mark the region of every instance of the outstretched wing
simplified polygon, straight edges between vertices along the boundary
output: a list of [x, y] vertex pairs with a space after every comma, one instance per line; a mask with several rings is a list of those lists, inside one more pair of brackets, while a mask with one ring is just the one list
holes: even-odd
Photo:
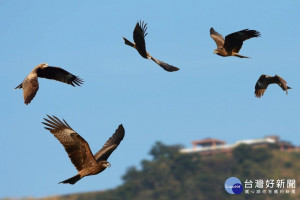
[[147, 59], [147, 53], [146, 49], [145, 38], [147, 34], [146, 32], [147, 28], [147, 23], [144, 24], [144, 23], [145, 22], [141, 21], [136, 24], [133, 34], [133, 37], [135, 44], [137, 50], [142, 57]]
[[62, 68], [49, 66], [50, 67], [39, 68], [37, 72], [38, 76], [39, 77], [44, 78], [51, 79], [65, 83], [70, 84], [75, 87], [76, 85], [79, 86], [83, 83], [83, 80], [76, 76], [63, 69]]
[[234, 51], [234, 52], [238, 53], [242, 46], [244, 41], [253, 37], [259, 37], [260, 35], [261, 34], [257, 31], [255, 30], [251, 30], [246, 29], [236, 32], [230, 34], [225, 37], [225, 42], [224, 47], [226, 50], [226, 51], [230, 52]]
[[118, 146], [123, 139], [125, 134], [125, 131], [122, 124], [121, 124], [115, 132], [107, 141], [103, 146], [94, 156], [97, 162], [99, 162], [103, 160], [107, 160], [111, 154]]
[[255, 95], [257, 98], [261, 98], [264, 94], [264, 91], [265, 93], [266, 89], [255, 89]]
[[16, 87], [15, 89], [19, 89], [23, 88], [23, 92], [24, 102], [26, 105], [30, 103], [35, 96], [39, 88], [39, 85], [38, 80], [36, 74], [34, 74], [30, 73], [24, 80], [21, 84]]
[[287, 83], [284, 79], [279, 76], [275, 74], [276, 83], [282, 88], [282, 90], [286, 91], [287, 94], [289, 92], [287, 91], [288, 89]]
[[217, 32], [212, 28], [210, 30], [210, 35], [211, 37], [215, 42], [217, 46], [217, 48], [222, 48], [224, 45], [224, 41], [225, 41], [222, 35]]
[[41, 122], [48, 127], [45, 127], [45, 129], [49, 130], [60, 142], [64, 147], [67, 153], [73, 164], [76, 168], [79, 171], [93, 163], [95, 160], [89, 147], [88, 143], [77, 133], [69, 126], [65, 120], [63, 120], [63, 122], [56, 117], [55, 116], [51, 117], [52, 116], [47, 115], [49, 119], [44, 118], [45, 122]]
[[264, 94], [264, 93], [266, 90], [269, 84], [267, 79], [265, 75], [261, 75], [257, 82], [256, 81], [255, 90], [255, 96], [258, 98], [262, 97]]
[[151, 56], [151, 59], [161, 67], [165, 70], [169, 72], [177, 71], [180, 69], [176, 67], [168, 64], [162, 61], [158, 60]]

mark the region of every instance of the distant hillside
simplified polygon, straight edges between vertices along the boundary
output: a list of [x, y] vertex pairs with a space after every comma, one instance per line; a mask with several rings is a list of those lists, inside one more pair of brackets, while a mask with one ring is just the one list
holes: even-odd
[[[153, 156], [153, 160], [143, 160], [141, 163], [142, 167], [140, 171], [134, 167], [129, 168], [123, 177], [124, 183], [120, 186], [109, 191], [77, 194], [47, 198], [44, 200], [145, 200], [196, 200], [247, 199], [256, 200], [260, 199], [267, 200], [295, 200], [300, 199], [300, 185], [298, 189], [300, 177], [300, 153], [294, 152], [279, 151], [275, 146], [271, 148], [252, 148], [246, 145], [242, 145], [234, 149], [232, 156], [218, 155], [211, 157], [202, 157], [198, 154], [181, 154], [177, 151], [182, 147], [178, 146], [167, 146], [159, 142], [157, 142], [149, 153]], [[296, 179], [296, 194], [250, 194], [230, 195], [224, 189], [224, 184], [226, 179], [233, 176], [240, 178], [243, 184], [246, 179], [254, 180], [257, 179]]]

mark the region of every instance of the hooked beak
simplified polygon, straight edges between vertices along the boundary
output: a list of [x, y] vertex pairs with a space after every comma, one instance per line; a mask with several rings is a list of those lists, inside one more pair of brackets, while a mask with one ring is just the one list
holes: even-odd
[[111, 164], [109, 163], [108, 162], [107, 167], [111, 167]]

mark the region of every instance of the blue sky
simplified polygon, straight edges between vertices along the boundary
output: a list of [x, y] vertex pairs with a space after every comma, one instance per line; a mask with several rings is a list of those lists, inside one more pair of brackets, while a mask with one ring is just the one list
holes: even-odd
[[[189, 148], [191, 141], [209, 137], [222, 139], [230, 143], [243, 139], [260, 138], [270, 134], [277, 134], [283, 139], [300, 146], [299, 106], [300, 98], [299, 87], [300, 83], [299, 38], [300, 1], [189, 1], [97, 1], [32, 1], [0, 0], [0, 77], [1, 101], [0, 126], [1, 156], [0, 171], [0, 198], [32, 196], [37, 197], [107, 189], [112, 188], [122, 183], [121, 177], [130, 166], [138, 166], [141, 160], [149, 157], [148, 152], [157, 140], [169, 144], [182, 144]], [[90, 145], [92, 152], [97, 152], [121, 122], [125, 126], [126, 137], [109, 159], [112, 167], [97, 176], [86, 177], [74, 185], [63, 185], [57, 183], [78, 173], [60, 143], [47, 131], [41, 123], [46, 114], [55, 115], [66, 120]], [[22, 90], [13, 90], [37, 64], [44, 62], [61, 67], [85, 80], [84, 86], [75, 88], [55, 81], [39, 79], [40, 88], [34, 100], [27, 107], [23, 102]], [[240, 53], [252, 59], [242, 59], [233, 57], [225, 58], [212, 54], [216, 46], [208, 34], [211, 27], [223, 35], [247, 28], [260, 31], [262, 36], [246, 41]], [[141, 19], [148, 23], [148, 34], [146, 38], [147, 49], [154, 57], [181, 68], [178, 72], [168, 73], [151, 61], [143, 59], [134, 49], [124, 45], [122, 36], [132, 40], [132, 32], [136, 22]], [[292, 88], [288, 96], [276, 85], [270, 86], [262, 99], [256, 99], [253, 94], [256, 81], [262, 73], [272, 75], [277, 74], [284, 78]]]

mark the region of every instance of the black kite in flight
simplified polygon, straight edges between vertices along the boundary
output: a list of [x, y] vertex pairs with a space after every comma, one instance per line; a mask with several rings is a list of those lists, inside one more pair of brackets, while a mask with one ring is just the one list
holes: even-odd
[[262, 97], [267, 88], [269, 84], [274, 84], [274, 83], [279, 85], [282, 89], [282, 90], [286, 91], [286, 94], [288, 94], [288, 89], [291, 89], [291, 87], [287, 86], [287, 82], [282, 78], [279, 76], [275, 74], [275, 76], [269, 76], [264, 74], [260, 76], [255, 86], [255, 96], [258, 98]]
[[100, 150], [94, 155], [93, 155], [87, 142], [77, 133], [71, 128], [64, 119], [63, 122], [56, 117], [47, 115], [49, 119], [43, 119], [47, 122], [41, 122], [46, 125], [45, 129], [49, 130], [60, 142], [64, 147], [67, 153], [73, 164], [76, 168], [78, 170], [78, 174], [68, 179], [59, 183], [65, 183], [74, 184], [82, 178], [91, 175], [95, 175], [103, 171], [108, 167], [110, 167], [110, 164], [107, 160], [111, 154], [118, 146], [123, 139], [125, 134], [125, 131], [121, 123], [115, 132], [106, 142]]
[[83, 82], [83, 80], [76, 76], [61, 68], [57, 67], [48, 66], [48, 64], [44, 63], [37, 65], [28, 75], [21, 84], [16, 87], [15, 89], [19, 89], [23, 88], [23, 90], [24, 102], [27, 106], [35, 96], [39, 88], [38, 77], [44, 78], [51, 79], [65, 83], [69, 84], [75, 87], [75, 85], [80, 86]]
[[176, 67], [171, 65], [170, 65], [151, 56], [146, 50], [145, 38], [147, 34], [146, 32], [147, 28], [147, 22], [145, 25], [144, 22], [140, 21], [141, 22], [137, 23], [133, 32], [133, 38], [135, 43], [133, 43], [128, 40], [124, 37], [123, 38], [125, 42], [125, 44], [130, 46], [136, 49], [143, 58], [152, 60], [165, 70], [169, 72], [177, 71], [180, 69]]
[[259, 37], [260, 35], [259, 31], [246, 29], [236, 32], [232, 33], [226, 36], [224, 41], [223, 36], [217, 32], [212, 28], [210, 30], [210, 35], [215, 42], [218, 48], [214, 50], [214, 53], [224, 57], [231, 56], [236, 56], [242, 58], [249, 58], [249, 57], [238, 54], [242, 46], [244, 41], [253, 37]]

